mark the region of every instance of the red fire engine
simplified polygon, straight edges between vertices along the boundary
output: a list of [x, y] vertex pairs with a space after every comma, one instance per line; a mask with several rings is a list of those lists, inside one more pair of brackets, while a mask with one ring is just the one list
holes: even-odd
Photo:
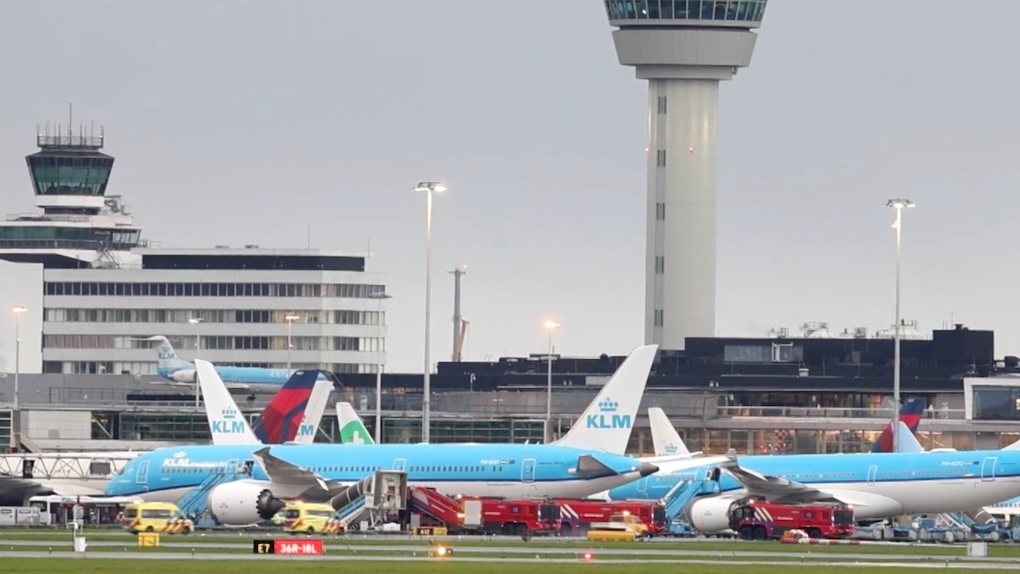
[[578, 500], [558, 499], [553, 502], [559, 505], [561, 511], [559, 529], [561, 534], [566, 535], [587, 531], [592, 522], [608, 522], [614, 514], [627, 513], [637, 516], [648, 528], [649, 534], [656, 535], [665, 532], [669, 525], [663, 504], [652, 502], [626, 501], [609, 502], [590, 500]]
[[855, 527], [854, 513], [852, 507], [846, 505], [826, 504], [811, 504], [793, 505], [770, 503], [758, 500], [750, 500], [732, 505], [729, 514], [729, 526], [744, 539], [778, 539], [784, 532], [794, 529], [804, 530], [810, 538], [843, 538], [853, 534]]
[[560, 513], [560, 507], [554, 503], [538, 500], [516, 500], [484, 498], [480, 499], [461, 499], [466, 508], [471, 500], [478, 500], [481, 504], [481, 524], [478, 532], [489, 534], [522, 535], [526, 533], [531, 534], [550, 533], [555, 531]]

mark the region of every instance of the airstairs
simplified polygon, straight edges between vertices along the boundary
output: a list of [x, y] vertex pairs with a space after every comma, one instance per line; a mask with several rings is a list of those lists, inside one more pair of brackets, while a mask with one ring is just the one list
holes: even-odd
[[210, 491], [218, 485], [250, 477], [249, 473], [241, 468], [236, 461], [232, 461], [221, 467], [214, 468], [209, 476], [197, 486], [186, 493], [176, 504], [183, 515], [195, 521], [207, 514], [208, 508], [208, 496]]
[[345, 530], [352, 525], [367, 521], [370, 528], [383, 521], [392, 512], [398, 512], [407, 508], [407, 477], [405, 471], [376, 470], [373, 474], [343, 490], [331, 498], [330, 503], [336, 510]]
[[720, 490], [717, 481], [707, 479], [706, 472], [704, 469], [699, 470], [694, 480], [679, 480], [660, 501], [664, 506], [670, 534], [679, 535], [692, 534], [692, 529], [686, 512], [693, 500], [701, 496], [711, 496], [719, 494]]

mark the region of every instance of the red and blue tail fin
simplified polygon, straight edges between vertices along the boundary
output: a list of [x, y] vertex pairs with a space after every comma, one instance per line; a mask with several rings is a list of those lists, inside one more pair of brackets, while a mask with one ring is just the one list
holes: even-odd
[[[900, 410], [899, 420], [904, 423], [911, 433], [916, 433], [920, 422], [923, 417], [926, 399], [913, 399], [903, 404]], [[893, 452], [893, 436], [892, 423], [888, 423], [878, 438], [873, 445], [871, 452], [878, 453], [884, 453]]]
[[282, 444], [294, 440], [299, 430], [300, 424], [320, 371], [315, 369], [296, 371], [275, 395], [251, 428], [258, 439], [264, 444]]

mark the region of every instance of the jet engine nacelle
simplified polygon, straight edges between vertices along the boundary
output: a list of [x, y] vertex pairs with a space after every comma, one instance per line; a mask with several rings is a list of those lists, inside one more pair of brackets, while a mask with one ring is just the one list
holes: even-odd
[[713, 498], [701, 498], [692, 504], [688, 512], [692, 526], [701, 533], [713, 533], [729, 529], [729, 518], [730, 510], [735, 501], [731, 499]]
[[180, 383], [195, 383], [196, 378], [195, 375], [195, 369], [182, 369], [170, 373], [169, 377], [172, 381]]
[[208, 496], [208, 504], [211, 514], [220, 524], [234, 526], [251, 524], [270, 519], [285, 506], [285, 502], [273, 496], [266, 483], [257, 481], [237, 481], [229, 483], [218, 485], [211, 490]]

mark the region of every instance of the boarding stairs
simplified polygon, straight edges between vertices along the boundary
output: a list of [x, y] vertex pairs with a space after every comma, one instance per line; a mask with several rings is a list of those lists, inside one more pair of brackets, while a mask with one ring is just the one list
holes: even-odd
[[456, 528], [461, 526], [463, 515], [462, 504], [432, 488], [418, 487], [411, 487], [408, 500], [411, 510], [425, 515], [450, 528]]
[[940, 526], [957, 529], [965, 532], [972, 533], [980, 537], [988, 535], [997, 530], [997, 524], [987, 513], [982, 510], [978, 510], [973, 512], [957, 512], [940, 514], [936, 519], [936, 523]]
[[719, 494], [720, 490], [717, 481], [707, 479], [703, 472], [700, 472], [694, 480], [680, 480], [659, 500], [665, 509], [666, 518], [670, 525], [670, 532], [676, 534], [690, 534], [689, 520], [685, 512], [693, 500], [701, 496], [711, 496]]
[[406, 472], [397, 470], [378, 470], [360, 481], [343, 489], [331, 498], [329, 503], [335, 510], [345, 530], [353, 524], [368, 518], [368, 522], [375, 523], [388, 513], [405, 509], [407, 502], [407, 493]]
[[205, 515], [208, 509], [208, 498], [210, 491], [218, 485], [249, 477], [246, 473], [238, 473], [235, 468], [215, 468], [212, 473], [196, 487], [188, 491], [176, 504], [183, 515], [195, 521]]

